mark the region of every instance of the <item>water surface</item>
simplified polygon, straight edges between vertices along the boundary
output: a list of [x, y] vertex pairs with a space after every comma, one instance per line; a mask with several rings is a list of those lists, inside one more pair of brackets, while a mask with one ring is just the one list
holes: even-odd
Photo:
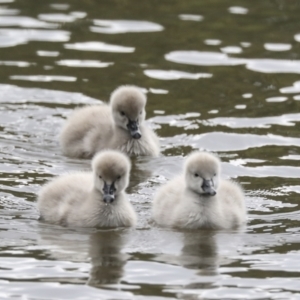
[[[300, 299], [299, 248], [299, 161], [300, 39], [299, 19], [300, 5], [297, 1], [233, 1], [229, 0], [197, 1], [88, 1], [66, 0], [62, 1], [0, 0], [0, 292], [0, 299], [274, 299]], [[148, 123], [160, 136], [163, 154], [156, 159], [134, 158], [131, 182], [127, 192], [140, 217], [136, 230], [121, 229], [108, 231], [92, 229], [68, 229], [39, 222], [35, 203], [36, 194], [42, 185], [55, 176], [72, 170], [89, 170], [91, 162], [63, 157], [56, 138], [65, 119], [76, 107], [108, 100], [111, 92], [121, 84], [135, 84], [144, 90], [148, 98], [147, 111]], [[243, 231], [206, 231], [186, 232], [154, 228], [149, 223], [152, 198], [157, 188], [181, 171], [184, 156], [194, 149], [212, 150], [222, 158], [224, 178], [233, 178], [244, 186], [249, 214], [247, 228]]]

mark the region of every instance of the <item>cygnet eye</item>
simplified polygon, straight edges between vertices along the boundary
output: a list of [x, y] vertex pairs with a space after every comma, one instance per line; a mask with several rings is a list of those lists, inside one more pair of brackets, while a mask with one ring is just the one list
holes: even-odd
[[99, 178], [102, 179], [102, 177], [103, 176], [99, 175]]
[[213, 176], [216, 176], [216, 174], [215, 172]]
[[142, 114], [142, 111], [140, 111], [140, 114]]
[[199, 177], [199, 174], [197, 173], [194, 174], [195, 177]]
[[121, 178], [120, 174], [117, 178], [117, 180], [120, 180]]
[[120, 112], [121, 116], [125, 116], [125, 115], [124, 111], [122, 111]]

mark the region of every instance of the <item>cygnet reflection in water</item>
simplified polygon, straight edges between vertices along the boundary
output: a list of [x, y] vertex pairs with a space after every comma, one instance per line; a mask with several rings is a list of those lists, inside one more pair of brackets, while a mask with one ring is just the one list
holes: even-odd
[[181, 254], [178, 259], [181, 265], [187, 268], [199, 270], [200, 274], [205, 275], [216, 275], [219, 261], [217, 245], [215, 237], [215, 232], [211, 231], [204, 231], [200, 232], [184, 232], [184, 244], [181, 251]]
[[[76, 282], [86, 283], [91, 286], [98, 287], [104, 284], [116, 284], [122, 278], [124, 266], [131, 255], [122, 252], [123, 247], [130, 241], [131, 235], [131, 231], [126, 229], [115, 229], [99, 230], [83, 228], [75, 231], [67, 228], [63, 228], [51, 225], [47, 226], [39, 224], [39, 244], [46, 248], [46, 255], [57, 262], [62, 261], [63, 262], [67, 261], [79, 263], [88, 263], [90, 267], [87, 265], [89, 272], [88, 278], [84, 277], [76, 278]], [[72, 283], [75, 278], [65, 278], [63, 281]]]
[[[199, 275], [216, 275], [219, 263], [219, 257], [217, 244], [215, 236], [216, 232], [212, 231], [204, 230], [202, 231], [180, 232], [180, 241], [177, 241], [176, 244], [181, 243], [181, 249], [178, 254], [173, 254], [165, 253], [157, 255], [155, 260], [164, 262], [168, 264], [173, 264], [178, 265], [184, 267], [188, 269], [194, 269], [199, 270]], [[177, 240], [176, 235], [172, 236]]]
[[121, 252], [124, 245], [128, 242], [129, 236], [128, 231], [124, 230], [108, 230], [104, 231], [99, 231], [91, 235], [90, 240], [89, 256], [92, 266], [90, 272], [90, 276], [88, 280], [88, 285], [98, 287], [104, 284], [113, 284], [118, 283], [123, 274], [123, 270], [126, 263], [130, 256], [129, 254], [123, 253]]
[[[169, 248], [168, 253], [159, 254], [155, 256], [155, 261], [164, 263], [168, 265], [182, 266], [184, 269], [178, 268], [176, 276], [183, 282], [179, 289], [184, 291], [188, 290], [188, 293], [180, 294], [180, 299], [199, 299], [199, 291], [204, 290], [217, 288], [216, 281], [219, 277], [220, 273], [220, 267], [232, 264], [235, 260], [231, 258], [237, 256], [244, 243], [242, 238], [243, 234], [243, 230], [235, 231], [198, 230], [185, 231], [168, 231], [168, 236], [170, 236], [170, 244], [176, 245], [181, 243], [181, 247], [180, 251]], [[174, 292], [181, 293], [175, 290], [179, 287], [175, 286]], [[194, 272], [186, 272], [185, 269], [191, 270]], [[185, 274], [186, 277], [183, 277], [179, 274]]]

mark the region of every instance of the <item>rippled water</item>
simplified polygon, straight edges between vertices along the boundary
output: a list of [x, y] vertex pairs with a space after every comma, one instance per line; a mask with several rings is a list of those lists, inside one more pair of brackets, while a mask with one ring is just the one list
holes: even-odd
[[[0, 299], [284, 299], [300, 299], [300, 244], [299, 240], [300, 224], [299, 210], [300, 116], [300, 29], [299, 25], [300, 3], [294, 0], [238, 1], [225, 0], [201, 1], [150, 1], [126, 0], [98, 1], [0, 0], [0, 288]], [[89, 169], [89, 161], [63, 158], [58, 145], [57, 135], [64, 120], [75, 107], [108, 100], [110, 92], [121, 84], [134, 84], [144, 89], [148, 97], [147, 112], [150, 124], [161, 137], [162, 156], [155, 159], [139, 158], [134, 160], [131, 182], [128, 193], [140, 217], [137, 230], [100, 231], [89, 229], [72, 230], [39, 222], [34, 198], [40, 186], [56, 175], [68, 171]], [[239, 232], [211, 231], [184, 232], [154, 228], [148, 223], [152, 197], [158, 186], [180, 172], [184, 156], [192, 150], [201, 148], [217, 152], [222, 159], [224, 177], [237, 179], [245, 189], [249, 217], [247, 229]]]

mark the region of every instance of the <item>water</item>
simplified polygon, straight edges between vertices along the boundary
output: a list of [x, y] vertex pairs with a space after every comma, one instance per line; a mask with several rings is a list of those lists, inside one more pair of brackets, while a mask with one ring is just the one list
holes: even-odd
[[[300, 33], [299, 24], [300, 4], [296, 1], [233, 1], [229, 0], [199, 1], [116, 1], [65, 1], [0, 0], [0, 9], [0, 267], [0, 299], [269, 299], [300, 299], [299, 242], [300, 223], [298, 202], [300, 190], [299, 177]], [[138, 158], [133, 161], [133, 171], [128, 192], [140, 218], [136, 230], [123, 229], [108, 231], [89, 229], [70, 229], [40, 223], [35, 205], [36, 193], [46, 181], [69, 170], [89, 170], [90, 161], [65, 158], [60, 152], [57, 137], [64, 120], [75, 107], [107, 101], [111, 92], [120, 84], [134, 84], [146, 90], [148, 99], [147, 110], [148, 123], [161, 136], [162, 156], [154, 159]], [[247, 229], [239, 232], [223, 231], [216, 232], [204, 231], [190, 232], [167, 230], [152, 227], [149, 221], [152, 196], [157, 188], [181, 170], [183, 157], [193, 149], [213, 150], [222, 158], [224, 178], [235, 178], [244, 186], [249, 214]]]

